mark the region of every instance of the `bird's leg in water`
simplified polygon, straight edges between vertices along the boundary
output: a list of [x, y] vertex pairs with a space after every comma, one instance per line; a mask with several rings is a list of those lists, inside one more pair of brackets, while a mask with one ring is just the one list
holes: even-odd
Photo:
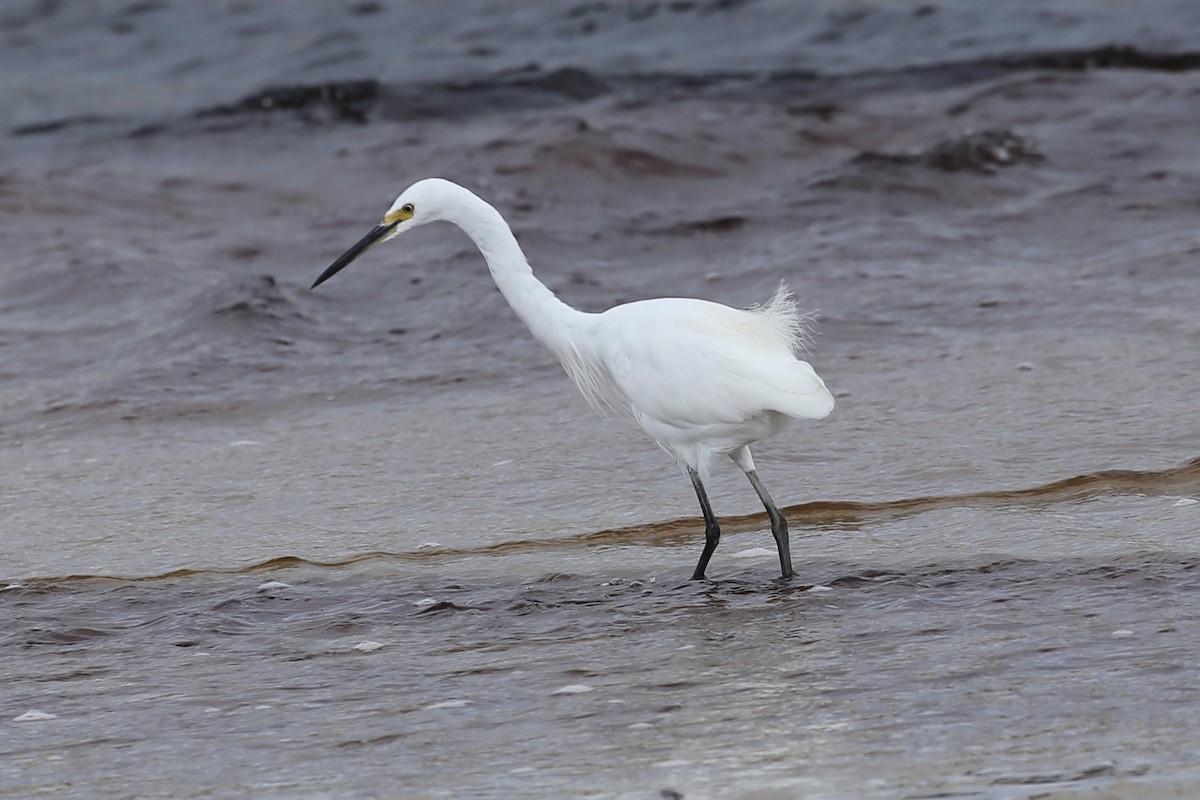
[[720, 540], [720, 529], [712, 510], [705, 489], [697, 472], [689, 467], [688, 472], [700, 503], [705, 522], [705, 544], [698, 563], [691, 580], [704, 580], [707, 566]]
[[746, 474], [765, 507], [770, 518], [772, 533], [777, 545], [778, 554], [783, 578], [791, 578], [793, 574], [790, 552], [789, 534], [786, 520], [777, 508], [755, 470], [749, 469]]

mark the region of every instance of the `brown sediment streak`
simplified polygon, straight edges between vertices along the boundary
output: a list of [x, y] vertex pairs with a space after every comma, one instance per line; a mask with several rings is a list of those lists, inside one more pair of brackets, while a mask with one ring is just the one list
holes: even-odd
[[[1032, 505], [1077, 501], [1100, 495], [1123, 494], [1166, 495], [1200, 492], [1200, 458], [1195, 458], [1178, 467], [1162, 471], [1111, 470], [1077, 476], [1024, 489], [985, 491], [955, 495], [923, 497], [873, 503], [838, 502], [815, 502], [785, 508], [789, 518], [800, 524], [831, 525], [883, 521], [948, 507], [990, 507], [1006, 505]], [[766, 520], [765, 514], [756, 514], [753, 518]]]
[[[1084, 500], [1096, 496], [1130, 494], [1157, 496], [1200, 494], [1200, 457], [1164, 471], [1111, 470], [1081, 475], [1023, 489], [986, 491], [873, 502], [817, 501], [782, 508], [794, 530], [807, 527], [852, 527], [885, 522], [944, 508], [1046, 505]], [[697, 519], [690, 517], [586, 533], [566, 538], [514, 540], [468, 548], [439, 547], [396, 553], [379, 551], [363, 553], [335, 561], [319, 561], [286, 555], [243, 567], [224, 569], [182, 569], [158, 575], [134, 578], [88, 575], [32, 579], [20, 584], [27, 588], [85, 580], [146, 581], [214, 574], [250, 574], [303, 566], [337, 568], [377, 560], [424, 562], [471, 556], [514, 553], [602, 545], [670, 546], [695, 542]], [[725, 533], [756, 531], [770, 524], [765, 513], [721, 517], [721, 527]]]
[[[1076, 501], [1103, 495], [1132, 494], [1157, 495], [1192, 494], [1200, 492], [1200, 457], [1172, 469], [1160, 471], [1109, 470], [1077, 476], [1023, 489], [983, 491], [953, 495], [919, 497], [877, 502], [819, 501], [789, 506], [781, 509], [794, 527], [825, 526], [855, 526], [882, 522], [944, 508], [1051, 504]], [[694, 539], [696, 519], [686, 518], [585, 534], [570, 539], [543, 541], [540, 546], [562, 546], [566, 543], [593, 544], [675, 544], [678, 538]], [[770, 524], [765, 511], [747, 515], [720, 517], [723, 532], [744, 532], [758, 530]], [[532, 542], [513, 541], [461, 552], [465, 554], [515, 551]]]

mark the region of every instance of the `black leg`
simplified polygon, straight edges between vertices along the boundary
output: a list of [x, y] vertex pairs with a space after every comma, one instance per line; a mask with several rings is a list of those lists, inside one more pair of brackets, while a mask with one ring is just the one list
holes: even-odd
[[788, 529], [786, 520], [776, 507], [766, 489], [758, 477], [757, 472], [752, 469], [746, 472], [747, 476], [767, 510], [771, 523], [772, 533], [776, 542], [780, 562], [782, 578], [792, 578], [793, 572], [791, 561]]
[[697, 472], [689, 467], [688, 472], [696, 492], [705, 522], [705, 545], [691, 580], [704, 580], [707, 566], [720, 540], [720, 531], [719, 526], [711, 508], [705, 489]]

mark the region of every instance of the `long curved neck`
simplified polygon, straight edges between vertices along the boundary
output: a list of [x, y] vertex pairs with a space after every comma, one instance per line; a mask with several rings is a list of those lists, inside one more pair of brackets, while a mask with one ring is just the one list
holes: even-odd
[[584, 314], [564, 303], [548, 288], [535, 277], [527, 260], [510, 228], [496, 209], [469, 191], [463, 190], [463, 213], [452, 219], [475, 243], [483, 255], [495, 283], [509, 304], [537, 340], [543, 343], [562, 361], [562, 354], [569, 352], [573, 346], [569, 336]]

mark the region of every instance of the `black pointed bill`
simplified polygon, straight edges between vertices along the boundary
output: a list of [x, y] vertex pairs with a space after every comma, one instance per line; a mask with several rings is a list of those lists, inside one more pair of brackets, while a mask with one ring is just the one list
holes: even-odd
[[375, 227], [329, 266], [315, 281], [310, 288], [314, 289], [348, 265], [369, 248], [392, 232], [401, 220], [395, 222], [380, 224]]

